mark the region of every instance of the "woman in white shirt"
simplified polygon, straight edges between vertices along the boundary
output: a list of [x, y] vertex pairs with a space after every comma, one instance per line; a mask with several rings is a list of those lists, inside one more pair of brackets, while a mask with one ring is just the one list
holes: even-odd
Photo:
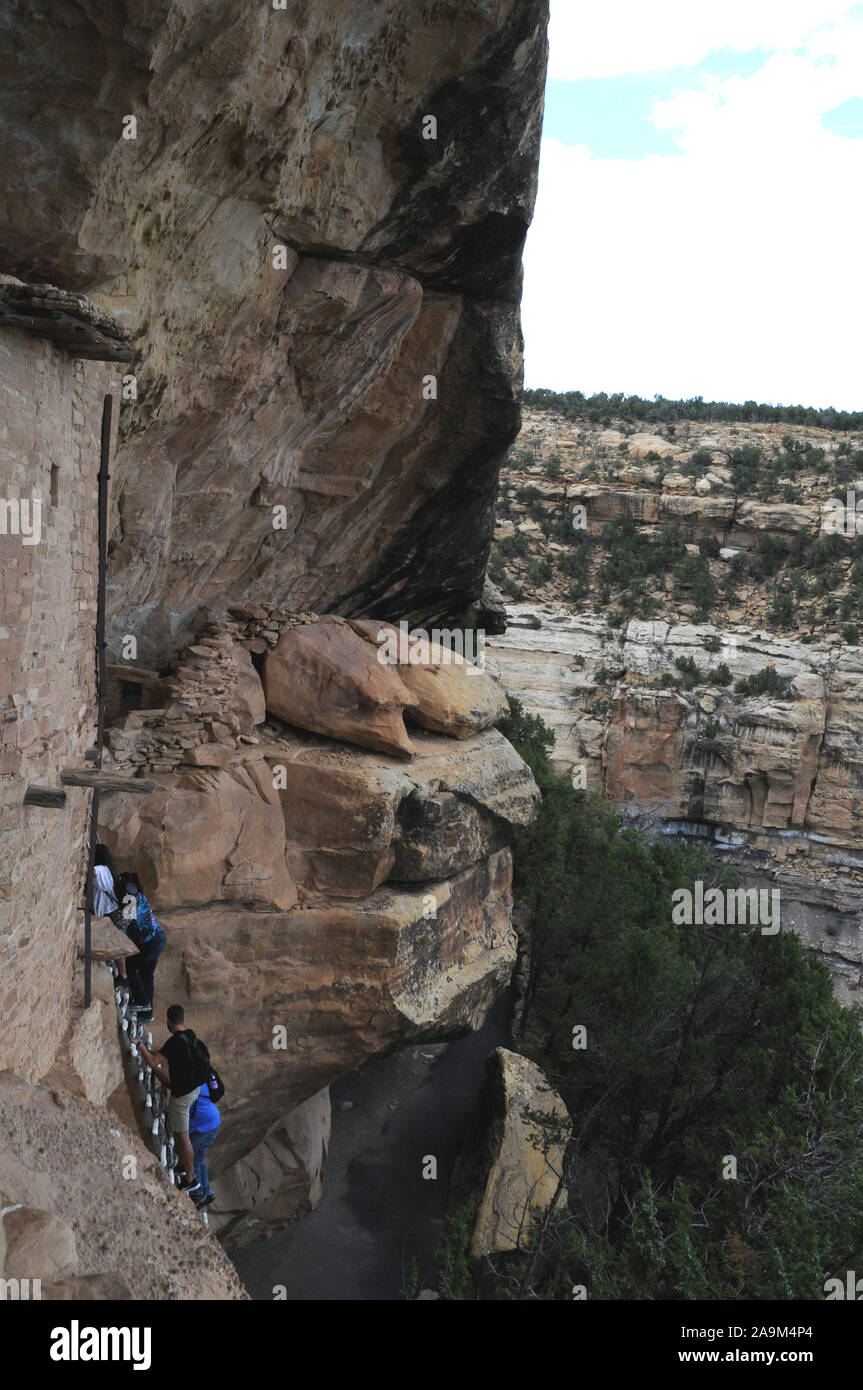
[[[122, 927], [119, 897], [112, 857], [108, 849], [103, 844], [98, 844], [95, 849], [92, 882], [92, 912], [95, 917], [110, 916], [116, 925]], [[127, 975], [125, 958], [118, 958], [115, 962], [120, 978], [125, 981]]]

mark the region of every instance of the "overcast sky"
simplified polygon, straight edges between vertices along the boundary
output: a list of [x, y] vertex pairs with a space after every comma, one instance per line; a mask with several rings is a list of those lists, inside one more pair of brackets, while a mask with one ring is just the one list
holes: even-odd
[[537, 207], [525, 254], [526, 386], [535, 387], [774, 402], [863, 410], [863, 2], [837, 0], [551, 0], [550, 61]]

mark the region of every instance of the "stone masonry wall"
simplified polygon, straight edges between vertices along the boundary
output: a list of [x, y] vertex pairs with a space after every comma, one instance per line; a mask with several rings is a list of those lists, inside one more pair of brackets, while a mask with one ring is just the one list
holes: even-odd
[[[30, 1081], [40, 1078], [49, 1066], [67, 1025], [76, 940], [80, 924], [90, 792], [70, 787], [63, 810], [23, 806], [27, 784], [57, 786], [64, 766], [82, 766], [84, 750], [94, 744], [96, 725], [94, 650], [98, 556], [97, 495], [102, 399], [108, 391], [119, 399], [117, 367], [103, 362], [75, 360], [51, 344], [12, 329], [0, 329], [0, 504], [0, 559], [3, 577], [0, 593], [0, 1017], [0, 1069], [11, 1068]], [[42, 502], [32, 545], [9, 513], [9, 499], [31, 499], [31, 527], [36, 497]]]

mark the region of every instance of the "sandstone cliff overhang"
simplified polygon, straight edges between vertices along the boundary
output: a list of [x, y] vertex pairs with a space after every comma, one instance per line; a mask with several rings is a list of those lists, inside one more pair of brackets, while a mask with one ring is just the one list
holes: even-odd
[[0, 326], [16, 329], [37, 338], [48, 339], [72, 357], [111, 362], [130, 362], [134, 355], [127, 331], [119, 326], [114, 319], [80, 293], [72, 293], [47, 284], [29, 284], [10, 276], [0, 275]]

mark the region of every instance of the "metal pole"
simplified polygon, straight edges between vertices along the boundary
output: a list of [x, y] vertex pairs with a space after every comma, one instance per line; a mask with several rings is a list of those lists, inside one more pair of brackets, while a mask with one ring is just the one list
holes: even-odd
[[96, 627], [96, 684], [98, 704], [98, 715], [96, 747], [98, 752], [97, 767], [101, 768], [104, 730], [104, 712], [106, 673], [106, 658], [105, 654], [107, 543], [109, 460], [113, 397], [109, 394], [104, 397], [101, 432], [101, 451], [98, 484], [98, 550], [99, 558]]
[[[100, 464], [98, 478], [98, 567], [95, 670], [97, 702], [96, 767], [102, 769], [105, 690], [106, 678], [105, 631], [109, 458], [113, 397], [109, 394], [104, 397], [102, 414]], [[84, 922], [84, 1007], [88, 1008], [91, 1001], [91, 910], [93, 869], [98, 823], [100, 792], [94, 789], [91, 803], [89, 845], [85, 889]]]

